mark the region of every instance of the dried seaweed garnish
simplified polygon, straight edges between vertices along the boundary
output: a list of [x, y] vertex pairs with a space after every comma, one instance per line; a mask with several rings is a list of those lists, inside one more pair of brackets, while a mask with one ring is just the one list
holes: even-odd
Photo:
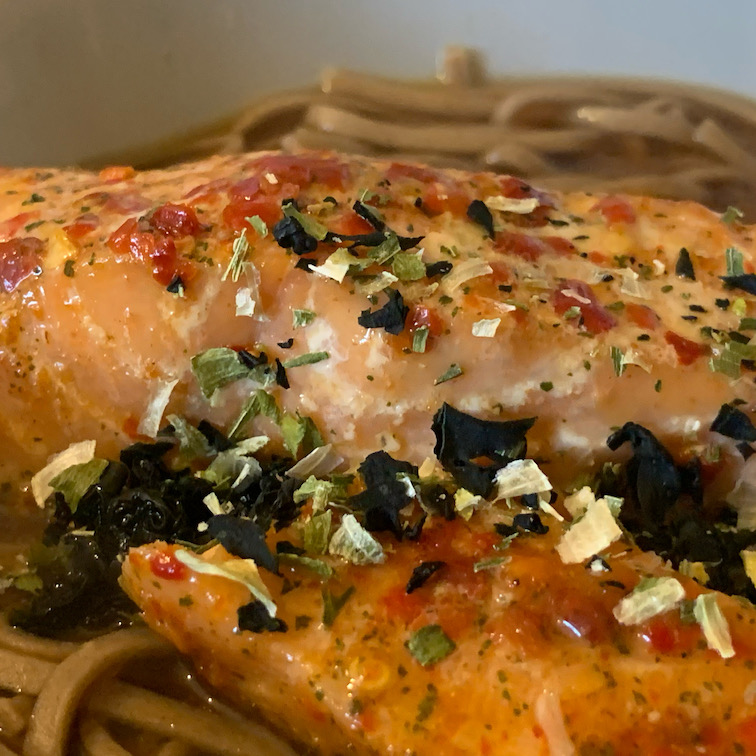
[[494, 230], [493, 217], [489, 209], [482, 200], [474, 199], [467, 208], [467, 217], [471, 220], [483, 227], [490, 238], [494, 238], [495, 232]]
[[675, 273], [679, 277], [695, 281], [696, 279], [694, 268], [690, 255], [687, 249], [683, 247], [680, 249], [678, 259], [676, 263]]
[[[443, 466], [454, 478], [459, 485], [477, 495], [489, 496], [496, 472], [513, 460], [523, 458], [527, 450], [526, 434], [537, 418], [530, 418], [508, 421], [486, 421], [464, 413], [445, 403], [434, 416], [432, 427], [436, 440], [434, 452]], [[488, 463], [481, 465], [481, 459]]]
[[266, 544], [264, 531], [251, 519], [225, 514], [212, 516], [208, 521], [207, 534], [220, 542], [223, 547], [231, 554], [241, 558], [254, 560], [258, 566], [262, 567], [275, 574], [278, 573], [277, 561]]
[[261, 601], [256, 599], [249, 603], [240, 607], [237, 611], [239, 630], [248, 631], [255, 633], [270, 632], [285, 632], [289, 629], [283, 620], [271, 616], [265, 606]]
[[389, 300], [381, 307], [374, 311], [367, 309], [362, 311], [358, 319], [358, 323], [365, 328], [383, 328], [390, 334], [397, 335], [403, 331], [409, 309], [404, 303], [401, 293], [397, 289], [389, 288], [385, 290]]
[[400, 474], [416, 476], [418, 468], [408, 462], [395, 459], [383, 450], [370, 454], [360, 466], [358, 470], [366, 486], [365, 490], [350, 498], [349, 505], [355, 509], [364, 513], [364, 527], [369, 531], [377, 532], [386, 531], [392, 532], [398, 539], [403, 539], [404, 529], [398, 513], [412, 500], [404, 483], [396, 478]]
[[411, 594], [427, 582], [431, 576], [446, 566], [446, 562], [442, 561], [425, 561], [413, 569], [412, 574], [409, 579], [406, 586], [406, 593]]
[[741, 410], [729, 404], [723, 404], [711, 426], [710, 430], [739, 441], [752, 442], [756, 441], [756, 428], [749, 417]]
[[752, 273], [745, 273], [737, 275], [720, 276], [726, 287], [732, 289], [732, 288], [739, 289], [747, 293], [756, 295], [756, 274]]
[[290, 216], [286, 216], [276, 223], [273, 229], [273, 236], [276, 241], [282, 248], [290, 249], [298, 256], [313, 252], [317, 249], [318, 241], [315, 237], [306, 232], [299, 220]]

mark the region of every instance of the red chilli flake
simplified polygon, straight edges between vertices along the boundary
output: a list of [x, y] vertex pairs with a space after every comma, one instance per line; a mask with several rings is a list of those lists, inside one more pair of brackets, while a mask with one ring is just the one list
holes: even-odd
[[598, 201], [590, 210], [600, 212], [610, 226], [615, 224], [622, 223], [633, 224], [636, 220], [636, 216], [635, 211], [631, 204], [624, 198], [616, 196], [607, 196]]
[[170, 553], [157, 553], [150, 561], [150, 568], [153, 574], [160, 579], [169, 580], [182, 580], [186, 578], [187, 572], [187, 568], [182, 562], [178, 561], [174, 555]]
[[34, 274], [40, 263], [40, 254], [43, 248], [43, 241], [33, 237], [14, 239], [4, 242], [0, 242], [0, 286], [9, 293], [15, 290], [25, 279]]
[[651, 307], [634, 303], [627, 303], [625, 309], [628, 317], [631, 322], [641, 328], [647, 330], [654, 330], [661, 322], [659, 317]]
[[664, 336], [666, 343], [672, 345], [676, 352], [679, 363], [683, 365], [690, 365], [697, 359], [706, 353], [706, 347], [702, 345], [687, 339], [671, 331], [667, 331]]
[[194, 210], [189, 206], [181, 204], [166, 203], [155, 210], [150, 217], [150, 223], [156, 229], [174, 238], [196, 235], [201, 231], [202, 227]]
[[71, 240], [77, 240], [90, 233], [98, 227], [100, 223], [99, 216], [93, 213], [86, 213], [76, 218], [72, 224], [63, 226], [63, 230]]
[[[590, 286], [582, 281], [568, 279], [560, 284], [552, 296], [552, 303], [557, 314], [564, 315], [571, 307], [579, 307], [584, 327], [588, 332], [596, 334], [608, 331], [617, 325], [617, 321], [603, 306], [598, 300]], [[579, 319], [575, 318], [569, 322], [578, 324]]]
[[563, 256], [572, 256], [576, 251], [574, 245], [568, 240], [556, 236], [540, 237], [506, 231], [501, 231], [496, 234], [495, 251], [506, 254], [512, 254], [531, 262], [535, 262], [544, 254]]

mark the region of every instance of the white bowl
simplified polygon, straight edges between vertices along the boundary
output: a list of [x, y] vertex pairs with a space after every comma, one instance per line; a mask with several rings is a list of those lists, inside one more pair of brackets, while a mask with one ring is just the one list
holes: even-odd
[[0, 0], [0, 165], [68, 164], [138, 147], [228, 115], [263, 92], [313, 82], [324, 65], [334, 64], [401, 76], [432, 76], [437, 50], [450, 43], [474, 46], [484, 51], [492, 72], [581, 72], [654, 76], [711, 84], [756, 96], [756, 47], [752, 43], [756, 4], [735, 0], [715, 4], [669, 0], [632, 4], [591, 0], [530, 0], [518, 3], [491, 0], [385, 0], [378, 2], [323, 0]]

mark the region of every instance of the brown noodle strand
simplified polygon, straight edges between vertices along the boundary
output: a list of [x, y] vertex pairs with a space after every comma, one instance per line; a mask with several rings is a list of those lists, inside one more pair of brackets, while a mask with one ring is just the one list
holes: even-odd
[[253, 722], [233, 722], [224, 717], [137, 687], [116, 681], [105, 683], [94, 692], [87, 705], [89, 710], [107, 719], [137, 726], [142, 729], [168, 737], [177, 737], [201, 750], [221, 756], [293, 756], [294, 752], [266, 728]]
[[102, 725], [101, 725], [90, 715], [82, 717], [79, 727], [79, 732], [82, 745], [87, 756], [133, 756], [131, 753], [116, 742]]
[[23, 654], [53, 661], [61, 660], [75, 651], [81, 646], [77, 643], [51, 640], [24, 633], [10, 626], [4, 616], [0, 615], [0, 647], [17, 651]]
[[86, 643], [57, 666], [40, 692], [33, 711], [23, 750], [24, 756], [63, 756], [68, 738], [68, 732], [79, 702], [89, 687], [100, 675], [118, 666], [128, 659], [136, 656], [170, 652], [171, 648], [169, 644], [149, 631], [140, 629], [118, 631]]
[[191, 756], [195, 751], [189, 746], [187, 744], [177, 740], [173, 740], [166, 743], [156, 752], [155, 756]]
[[15, 651], [0, 649], [0, 687], [4, 690], [36, 696], [42, 689], [46, 681], [57, 665], [51, 662], [24, 655]]
[[0, 732], [5, 739], [15, 739], [23, 733], [27, 726], [34, 702], [33, 697], [25, 695], [17, 695], [12, 697], [0, 699]]

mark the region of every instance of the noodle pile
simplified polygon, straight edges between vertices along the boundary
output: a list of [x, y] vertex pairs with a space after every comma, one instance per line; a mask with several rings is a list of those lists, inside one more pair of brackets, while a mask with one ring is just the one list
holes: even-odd
[[275, 93], [252, 105], [235, 120], [209, 136], [164, 146], [160, 154], [136, 162], [149, 166], [210, 155], [260, 149], [328, 149], [369, 156], [394, 158], [446, 167], [490, 170], [517, 175], [545, 188], [628, 193], [694, 200], [721, 211], [731, 204], [756, 218], [756, 101], [716, 90], [669, 82], [600, 77], [546, 77], [486, 79], [478, 57], [470, 50], [450, 48], [443, 58], [438, 81], [410, 82], [341, 70], [326, 70], [318, 87]]
[[[0, 756], [62, 756], [69, 753], [69, 740], [78, 744], [73, 753], [91, 756], [128, 756], [146, 754], [157, 756], [198, 756], [202, 754], [222, 756], [293, 756], [293, 751], [261, 725], [247, 720], [216, 702], [212, 711], [208, 707], [208, 698], [191, 679], [170, 645], [148, 630], [136, 628], [116, 631], [82, 644], [40, 639], [15, 630], [0, 623], [0, 685], [6, 697], [0, 698]], [[156, 671], [152, 678], [162, 677], [160, 687], [171, 691], [171, 695], [157, 692], [143, 682], [136, 684], [125, 676], [146, 659]]]

